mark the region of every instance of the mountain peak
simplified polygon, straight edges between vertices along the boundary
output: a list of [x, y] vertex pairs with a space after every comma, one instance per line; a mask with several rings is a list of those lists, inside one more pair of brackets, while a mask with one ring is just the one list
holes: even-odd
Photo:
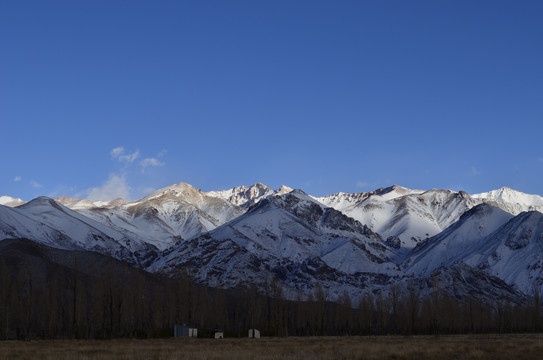
[[257, 182], [249, 187], [245, 186], [238, 186], [227, 190], [206, 192], [206, 195], [223, 199], [235, 205], [247, 208], [260, 200], [276, 193], [269, 187], [259, 182]]
[[46, 196], [40, 196], [36, 198], [35, 198], [28, 202], [20, 206], [20, 208], [27, 209], [44, 207], [54, 207], [60, 210], [61, 206], [61, 205], [51, 198]]
[[506, 203], [515, 204], [522, 204], [526, 206], [528, 210], [539, 210], [538, 207], [543, 207], [543, 197], [537, 195], [527, 194], [511, 188], [507, 187], [501, 187], [501, 188], [484, 193], [476, 194], [471, 197], [475, 198], [490, 201], [502, 202]]
[[180, 182], [160, 189], [153, 192], [147, 196], [137, 201], [147, 201], [155, 198], [160, 197], [166, 194], [170, 194], [174, 196], [178, 197], [187, 192], [194, 194], [200, 192], [200, 191], [193, 186], [185, 182]]
[[324, 205], [307, 194], [303, 191], [299, 189], [295, 189], [290, 192], [267, 197], [266, 201], [267, 200], [272, 203], [281, 208], [292, 210], [293, 208], [297, 208], [301, 206], [306, 207], [312, 207], [313, 209], [316, 204], [321, 209], [325, 207]]
[[279, 195], [292, 192], [294, 189], [290, 187], [283, 185], [281, 185], [281, 186], [276, 192], [277, 195]]
[[96, 204], [88, 200], [84, 199], [79, 199], [73, 198], [66, 196], [62, 196], [54, 199], [56, 202], [61, 204], [71, 209], [87, 209], [96, 207]]
[[129, 203], [128, 201], [120, 197], [110, 201], [95, 201], [92, 203], [98, 207], [104, 207], [102, 208], [121, 206]]
[[389, 200], [400, 197], [413, 194], [421, 194], [425, 191], [411, 189], [397, 185], [393, 185], [385, 188], [380, 188], [369, 193], [368, 194], [369, 196], [374, 195], [381, 196], [385, 200]]
[[19, 198], [16, 198], [8, 196], [0, 196], [0, 205], [2, 205], [10, 207], [17, 207], [27, 202]]

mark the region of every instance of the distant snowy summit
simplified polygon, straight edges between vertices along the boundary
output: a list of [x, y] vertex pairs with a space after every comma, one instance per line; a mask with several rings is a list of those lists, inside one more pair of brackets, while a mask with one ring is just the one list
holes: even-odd
[[0, 196], [0, 205], [8, 206], [11, 207], [15, 207], [23, 204], [27, 202], [19, 198], [15, 198], [8, 196]]
[[[92, 201], [65, 196], [54, 198], [56, 202], [96, 220], [114, 227], [118, 230], [129, 235], [135, 233], [148, 239], [147, 228], [149, 222], [154, 223], [155, 232], [149, 241], [162, 248], [171, 245], [173, 238], [189, 238], [213, 229], [239, 216], [263, 199], [290, 193], [294, 189], [283, 185], [276, 191], [261, 183], [257, 183], [251, 186], [239, 186], [225, 190], [204, 192], [185, 182], [181, 182], [158, 190], [136, 201], [127, 201], [120, 198], [108, 201]], [[543, 211], [543, 197], [536, 195], [530, 195], [505, 187], [484, 193], [470, 195], [461, 191], [431, 189], [427, 190], [415, 190], [395, 185], [368, 192], [352, 193], [337, 193], [321, 197], [311, 197], [325, 206], [333, 208], [369, 227], [373, 231], [378, 233], [386, 240], [402, 248], [413, 248], [421, 241], [441, 232], [458, 220], [463, 213], [481, 203], [491, 204], [515, 216], [525, 211]], [[15, 207], [25, 204], [23, 200], [7, 196], [0, 196], [0, 205]]]
[[236, 205], [246, 208], [269, 196], [275, 195], [279, 195], [291, 192], [294, 189], [283, 185], [277, 190], [273, 190], [269, 187], [261, 183], [257, 183], [249, 187], [243, 186], [235, 187], [231, 189], [219, 191], [211, 191], [206, 193], [208, 196], [217, 197], [228, 201]]
[[525, 211], [542, 211], [543, 207], [543, 196], [526, 194], [507, 187], [502, 187], [502, 188], [488, 192], [473, 195], [473, 198], [482, 200], [486, 202], [495, 202], [502, 205], [507, 205], [508, 209], [505, 210], [512, 213], [515, 215]]

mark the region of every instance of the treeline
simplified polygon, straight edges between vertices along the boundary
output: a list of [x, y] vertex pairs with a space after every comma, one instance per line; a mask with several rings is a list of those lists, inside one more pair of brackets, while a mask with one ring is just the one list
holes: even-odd
[[188, 275], [181, 272], [172, 278], [152, 274], [132, 268], [116, 260], [87, 252], [65, 252], [46, 255], [61, 257], [57, 262], [48, 261], [40, 248], [25, 249], [24, 258], [17, 252], [1, 250], [0, 261], [0, 339], [163, 337], [173, 336], [173, 324], [185, 324], [198, 327], [202, 336], [210, 329], [224, 329], [226, 336], [247, 336], [248, 328], [259, 328], [263, 335], [279, 336], [391, 334], [426, 334], [500, 332], [537, 332], [542, 330], [540, 296], [536, 293], [520, 305], [504, 301], [486, 302], [466, 299], [462, 301], [449, 297], [436, 286], [429, 296], [422, 298], [412, 286], [407, 292], [393, 286], [387, 295], [366, 295], [354, 304], [346, 293], [339, 303], [327, 301], [326, 291], [319, 287], [307, 298], [287, 301], [277, 281], [270, 281], [263, 294], [253, 286], [231, 290], [214, 289], [195, 284]]

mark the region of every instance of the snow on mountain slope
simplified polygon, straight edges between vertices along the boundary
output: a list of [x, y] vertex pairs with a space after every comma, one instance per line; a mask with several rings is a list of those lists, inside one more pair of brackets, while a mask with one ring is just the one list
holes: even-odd
[[436, 269], [441, 266], [449, 266], [457, 262], [463, 261], [467, 257], [479, 252], [485, 245], [486, 237], [495, 231], [514, 216], [500, 209], [487, 204], [481, 204], [474, 207], [463, 214], [458, 221], [439, 234], [420, 243], [416, 246], [408, 256], [408, 260], [403, 265], [407, 272], [421, 276], [428, 276]]
[[62, 196], [54, 199], [55, 201], [56, 202], [70, 209], [75, 210], [93, 208], [98, 206], [94, 204], [94, 203], [88, 200], [84, 199], [79, 199], [73, 198], [66, 196]]
[[186, 183], [178, 183], [156, 191], [149, 195], [135, 202], [125, 205], [125, 208], [132, 209], [137, 213], [137, 209], [147, 205], [159, 206], [164, 214], [171, 214], [181, 205], [189, 204], [200, 211], [212, 225], [206, 226], [207, 230], [214, 228], [242, 214], [244, 210], [222, 199], [218, 199], [215, 197], [209, 196], [192, 186]]
[[66, 196], [63, 196], [53, 199], [58, 203], [63, 205], [73, 210], [89, 209], [99, 207], [104, 208], [108, 208], [116, 206], [125, 205], [123, 204], [129, 203], [122, 198], [118, 198], [110, 201], [96, 201], [92, 202], [86, 199], [79, 199], [73, 198]]
[[178, 183], [156, 191], [149, 195], [139, 200], [118, 206], [102, 208], [79, 209], [81, 213], [121, 232], [130, 237], [135, 236], [148, 239], [147, 241], [160, 249], [165, 249], [184, 239], [192, 238], [217, 227], [244, 213], [245, 210], [222, 199], [209, 196], [190, 185], [185, 183]]
[[527, 194], [505, 187], [488, 192], [472, 195], [473, 198], [492, 203], [495, 202], [497, 207], [498, 206], [514, 215], [518, 215], [522, 212], [529, 211], [536, 211], [543, 212], [543, 196]]
[[130, 202], [122, 198], [115, 198], [117, 199], [106, 201], [97, 200], [99, 201], [93, 201], [93, 204], [97, 206], [98, 207], [108, 208], [124, 205]]
[[372, 196], [379, 196], [381, 201], [387, 201], [399, 197], [412, 194], [420, 194], [425, 191], [419, 190], [414, 190], [399, 186], [395, 185], [385, 188], [381, 188], [371, 192], [351, 193], [345, 193], [341, 192], [334, 194], [321, 197], [312, 197], [316, 200], [327, 206], [343, 212], [344, 210], [362, 202]]
[[[263, 285], [267, 278], [278, 277], [289, 287], [297, 289], [304, 286], [313, 286], [316, 280], [314, 275], [300, 272], [300, 263], [316, 272], [323, 271], [335, 272], [341, 277], [355, 277], [363, 273], [376, 273], [385, 276], [399, 276], [398, 267], [388, 260], [394, 254], [383, 242], [380, 236], [358, 222], [333, 209], [323, 206], [298, 189], [286, 194], [271, 196], [252, 206], [245, 214], [218, 228], [197, 238], [184, 242], [165, 252], [152, 266], [168, 273], [190, 265], [194, 272], [193, 276], [200, 281], [216, 285], [231, 287], [236, 280], [232, 273], [245, 273], [244, 277], [237, 279], [237, 283], [251, 281]], [[337, 290], [340, 280], [330, 280], [330, 286]], [[300, 277], [305, 277], [307, 284], [296, 283]], [[360, 287], [360, 279], [356, 282]]]
[[19, 198], [16, 198], [8, 196], [0, 196], [0, 205], [2, 205], [10, 207], [17, 207], [27, 202]]
[[512, 219], [495, 232], [487, 237], [487, 247], [479, 254], [473, 254], [466, 259], [466, 263], [484, 268], [487, 272], [503, 279], [506, 283], [516, 285], [519, 290], [531, 295], [537, 286], [540, 293], [543, 288], [543, 214], [535, 211], [521, 213]]
[[293, 189], [284, 185], [275, 191], [265, 185], [260, 183], [257, 183], [249, 187], [245, 186], [240, 186], [227, 190], [206, 192], [206, 195], [223, 199], [233, 204], [246, 208], [256, 203], [262, 199], [272, 195], [279, 195], [291, 192]]
[[[85, 249], [108, 254], [131, 263], [136, 263], [143, 258], [150, 252], [155, 252], [155, 248], [138, 239], [129, 239], [113, 229], [86, 217], [57, 203], [52, 199], [45, 197], [39, 197], [16, 208], [11, 208], [0, 206], [0, 238], [25, 238], [53, 247], [61, 249]], [[142, 258], [138, 259], [141, 254]]]
[[410, 254], [408, 259], [403, 265], [408, 273], [420, 275], [427, 275], [439, 267], [462, 263], [485, 270], [488, 274], [495, 276], [525, 293], [532, 293], [535, 285], [541, 290], [543, 286], [543, 214], [535, 211], [522, 213], [514, 217], [506, 212], [486, 204], [474, 208], [464, 215], [459, 222], [437, 236], [421, 244]]
[[70, 244], [69, 239], [59, 231], [48, 226], [28, 216], [9, 207], [0, 205], [0, 239], [11, 238], [21, 238], [36, 239], [40, 238], [42, 242], [56, 242], [60, 247], [69, 246]]
[[425, 284], [436, 271], [442, 273], [444, 281], [458, 282], [470, 278], [469, 283], [448, 285], [450, 291], [465, 294], [475, 292], [475, 287], [481, 286], [490, 294], [515, 292], [508, 287], [513, 286], [527, 293], [542, 283], [543, 253], [540, 244], [543, 240], [543, 229], [538, 212], [521, 213], [522, 210], [543, 210], [543, 198], [505, 188], [472, 196], [462, 192], [435, 189], [424, 191], [394, 186], [365, 193], [348, 194], [340, 193], [318, 198], [311, 197], [299, 190], [283, 187], [275, 191], [262, 184], [204, 193], [185, 182], [160, 189], [137, 201], [127, 202], [121, 199], [98, 202], [66, 197], [56, 198], [61, 205], [48, 198], [38, 198], [28, 203], [9, 197], [0, 197], [2, 203], [17, 207], [0, 206], [0, 238], [23, 237], [62, 249], [88, 249], [112, 255], [151, 270], [170, 272], [188, 268], [198, 280], [214, 286], [229, 287], [252, 282], [264, 287], [267, 281], [277, 279], [294, 293], [311, 291], [319, 284], [339, 296], [346, 290], [355, 297], [367, 291], [380, 291], [392, 283], [418, 279]]
[[465, 192], [458, 193], [448, 190], [431, 190], [423, 192], [419, 190], [412, 190], [396, 186], [379, 190], [354, 197], [347, 194], [339, 195], [332, 197], [318, 198], [318, 200], [333, 207], [351, 217], [366, 225], [392, 243], [396, 243], [400, 247], [408, 249], [415, 247], [417, 243], [426, 238], [438, 234], [455, 221], [467, 210], [477, 203]]

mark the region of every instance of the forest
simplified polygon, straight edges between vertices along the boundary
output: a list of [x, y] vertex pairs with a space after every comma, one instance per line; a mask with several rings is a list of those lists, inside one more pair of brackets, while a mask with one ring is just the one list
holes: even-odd
[[226, 337], [246, 337], [248, 328], [259, 328], [263, 336], [280, 336], [415, 334], [509, 333], [541, 331], [541, 299], [537, 292], [528, 297], [521, 303], [513, 303], [497, 299], [491, 302], [453, 298], [442, 292], [437, 283], [429, 296], [420, 296], [414, 286], [405, 291], [393, 286], [387, 294], [368, 294], [354, 303], [346, 293], [339, 302], [328, 302], [326, 292], [321, 286], [303, 298], [288, 300], [277, 280], [271, 279], [263, 292], [250, 284], [245, 287], [227, 290], [206, 287], [192, 282], [189, 272], [181, 271], [172, 277], [145, 272], [109, 257], [88, 251], [65, 251], [48, 248], [25, 239], [3, 241], [0, 250], [0, 339], [95, 339], [172, 337], [174, 324], [185, 324], [199, 328], [200, 337], [215, 329], [223, 330]]

